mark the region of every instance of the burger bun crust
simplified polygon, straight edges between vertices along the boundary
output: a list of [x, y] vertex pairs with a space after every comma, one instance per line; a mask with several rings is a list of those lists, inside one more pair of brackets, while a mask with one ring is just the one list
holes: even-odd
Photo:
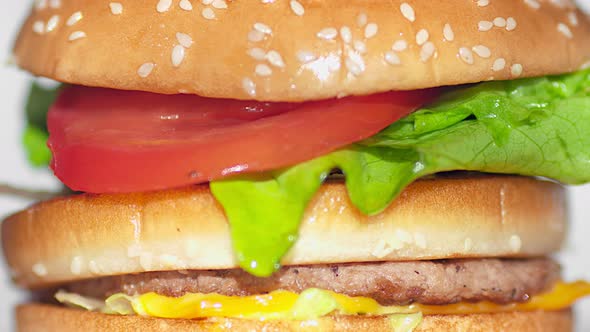
[[[17, 331], [22, 332], [68, 332], [73, 331], [98, 332], [107, 331], [116, 332], [139, 331], [143, 332], [168, 331], [180, 332], [189, 331], [278, 331], [319, 331], [323, 332], [338, 331], [359, 331], [392, 332], [391, 324], [387, 316], [330, 316], [308, 321], [273, 320], [265, 321], [218, 318], [199, 320], [173, 320], [127, 316], [108, 315], [49, 305], [30, 304], [20, 306], [17, 310]], [[422, 322], [413, 332], [447, 332], [464, 331], [483, 332], [491, 331], [548, 332], [558, 331], [565, 332], [572, 331], [572, 310], [552, 312], [543, 311], [461, 315], [440, 315], [424, 316]]]
[[[282, 265], [324, 264], [362, 262], [426, 260], [452, 258], [507, 257], [536, 257], [550, 254], [559, 249], [565, 236], [566, 222], [565, 190], [557, 183], [516, 176], [462, 176], [424, 179], [409, 185], [386, 210], [376, 216], [367, 216], [358, 211], [348, 198], [345, 186], [341, 181], [330, 181], [322, 186], [308, 206], [301, 225], [298, 241], [282, 260]], [[231, 244], [229, 225], [222, 208], [211, 194], [207, 186], [196, 186], [188, 188], [150, 193], [111, 195], [78, 195], [40, 203], [5, 220], [2, 225], [2, 247], [16, 283], [29, 288], [38, 288], [65, 282], [110, 275], [173, 270], [228, 269], [238, 267]]]
[[568, 1], [538, 1], [540, 8], [527, 5], [527, 1], [497, 0], [483, 7], [474, 1], [432, 1], [300, 0], [303, 11], [291, 8], [290, 1], [278, 1], [265, 4], [260, 1], [226, 1], [227, 8], [216, 9], [196, 2], [191, 10], [183, 10], [176, 1], [169, 7], [158, 7], [156, 1], [148, 5], [140, 1], [125, 2], [120, 11], [110, 10], [108, 2], [93, 0], [62, 0], [59, 7], [35, 8], [24, 24], [14, 47], [14, 60], [17, 65], [35, 74], [68, 83], [128, 90], [141, 90], [165, 94], [188, 93], [209, 97], [274, 101], [302, 101], [354, 95], [363, 95], [392, 90], [404, 90], [573, 72], [590, 60], [590, 24], [586, 16]]

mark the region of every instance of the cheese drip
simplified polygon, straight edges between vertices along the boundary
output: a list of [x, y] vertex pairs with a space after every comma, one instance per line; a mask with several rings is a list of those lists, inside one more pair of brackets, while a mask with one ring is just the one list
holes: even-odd
[[300, 320], [316, 318], [331, 314], [352, 315], [362, 314], [367, 315], [401, 315], [418, 314], [425, 315], [448, 314], [469, 314], [543, 310], [554, 311], [568, 308], [577, 300], [590, 294], [590, 282], [578, 281], [570, 283], [559, 282], [549, 292], [531, 297], [527, 302], [501, 305], [490, 302], [462, 303], [443, 305], [434, 305], [414, 304], [403, 306], [383, 306], [373, 299], [366, 297], [352, 297], [330, 291], [317, 289], [308, 289], [300, 294], [282, 290], [274, 291], [268, 294], [249, 296], [227, 296], [216, 294], [189, 293], [181, 297], [169, 297], [152, 293], [135, 296], [116, 294], [108, 298], [102, 306], [97, 306], [95, 299], [84, 299], [78, 295], [59, 291], [56, 297], [60, 302], [81, 307], [90, 310], [113, 314], [136, 314], [153, 317], [179, 319], [194, 319], [212, 317], [247, 318], [252, 319], [291, 319]]

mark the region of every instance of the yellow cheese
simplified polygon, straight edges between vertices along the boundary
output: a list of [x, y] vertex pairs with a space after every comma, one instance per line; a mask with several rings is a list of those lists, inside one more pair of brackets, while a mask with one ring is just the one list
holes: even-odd
[[308, 289], [299, 294], [282, 290], [278, 290], [265, 295], [243, 296], [227, 296], [216, 294], [189, 293], [181, 297], [169, 297], [152, 293], [135, 296], [116, 294], [103, 301], [84, 297], [77, 294], [60, 291], [55, 296], [59, 302], [88, 310], [114, 314], [135, 314], [162, 318], [193, 319], [211, 317], [250, 318], [251, 319], [285, 319], [304, 320], [316, 318], [331, 314], [354, 315], [360, 314], [377, 315], [411, 315], [416, 321], [419, 317], [411, 314], [427, 315], [444, 314], [468, 314], [542, 310], [553, 311], [569, 308], [577, 299], [590, 295], [590, 283], [583, 281], [571, 283], [558, 282], [549, 292], [531, 297], [527, 302], [502, 305], [489, 302], [465, 303], [438, 305], [413, 304], [405, 306], [383, 306], [371, 298], [363, 297], [352, 297], [321, 289]]
[[[135, 298], [131, 302], [135, 312], [140, 314], [154, 317], [191, 319], [217, 316], [230, 317], [269, 319], [308, 319], [332, 313], [343, 314], [360, 314], [383, 315], [420, 312], [425, 315], [444, 314], [461, 314], [490, 313], [511, 311], [556, 310], [568, 308], [579, 298], [590, 295], [590, 283], [583, 281], [569, 283], [558, 282], [550, 292], [534, 296], [528, 302], [502, 305], [489, 302], [469, 303], [462, 303], [446, 305], [430, 305], [414, 304], [406, 306], [382, 306], [372, 299], [364, 297], [351, 297], [329, 291], [314, 289], [307, 290], [301, 294], [280, 290], [263, 295], [247, 296], [243, 297], [214, 294], [187, 294], [178, 298], [162, 296], [155, 293], [148, 293]], [[307, 308], [308, 313], [300, 316], [294, 308]], [[313, 306], [322, 307], [315, 310]]]

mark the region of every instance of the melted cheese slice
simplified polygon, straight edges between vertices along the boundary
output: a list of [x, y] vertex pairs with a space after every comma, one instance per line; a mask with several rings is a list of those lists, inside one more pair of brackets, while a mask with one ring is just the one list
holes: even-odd
[[465, 314], [544, 310], [551, 311], [564, 309], [569, 307], [579, 298], [590, 295], [590, 283], [583, 281], [579, 281], [571, 283], [558, 282], [550, 292], [534, 296], [528, 302], [502, 305], [489, 302], [463, 303], [444, 305], [430, 305], [414, 304], [406, 306], [382, 306], [372, 299], [365, 297], [351, 297], [329, 291], [314, 289], [309, 289], [299, 294], [287, 291], [278, 290], [265, 295], [247, 296], [243, 297], [214, 294], [196, 294], [190, 293], [178, 298], [162, 296], [155, 293], [148, 293], [136, 297], [128, 298], [135, 313], [146, 316], [166, 318], [192, 319], [218, 316], [225, 317], [267, 319], [308, 319], [336, 313], [349, 315], [358, 314], [384, 315], [421, 313], [425, 315], [444, 314]]

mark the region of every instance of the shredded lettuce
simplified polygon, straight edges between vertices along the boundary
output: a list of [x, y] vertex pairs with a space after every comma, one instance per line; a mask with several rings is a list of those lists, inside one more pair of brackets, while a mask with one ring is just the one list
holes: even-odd
[[59, 302], [63, 304], [71, 307], [83, 309], [89, 311], [99, 312], [107, 314], [122, 315], [129, 315], [138, 314], [143, 315], [139, 301], [138, 302], [139, 296], [131, 296], [121, 293], [114, 294], [103, 301], [103, 300], [81, 295], [76, 293], [67, 292], [63, 290], [59, 290], [55, 295], [55, 299]]
[[197, 319], [209, 317], [225, 317], [260, 320], [291, 320], [304, 321], [317, 319], [331, 314], [342, 315], [365, 315], [388, 316], [392, 332], [411, 332], [422, 322], [422, 313], [403, 306], [382, 306], [372, 299], [359, 297], [355, 298], [316, 288], [309, 288], [298, 294], [279, 290], [266, 295], [241, 297], [223, 296], [215, 294], [188, 293], [181, 297], [169, 297], [153, 293], [131, 296], [121, 293], [114, 294], [104, 301], [60, 290], [55, 296], [60, 303], [85, 310], [116, 315], [139, 315], [149, 317], [180, 319]]
[[61, 303], [67, 305], [71, 307], [80, 308], [89, 311], [100, 311], [104, 306], [104, 301], [97, 299], [84, 296], [74, 293], [67, 292], [60, 289], [55, 295], [56, 300]]
[[120, 293], [112, 295], [105, 300], [103, 309], [101, 307], [101, 312], [109, 314], [126, 315], [131, 315], [137, 313], [142, 315], [144, 313], [138, 308], [140, 308], [137, 303], [137, 297], [128, 296], [128, 295]]
[[590, 83], [590, 69], [567, 75], [507, 81], [489, 82], [451, 91], [441, 96], [437, 102], [395, 123], [374, 137], [346, 148], [286, 169], [257, 175], [243, 175], [211, 183], [211, 190], [224, 209], [230, 222], [234, 249], [241, 267], [256, 276], [269, 276], [279, 267], [281, 257], [286, 254], [297, 238], [299, 225], [307, 205], [329, 173], [334, 169], [341, 169], [345, 175], [348, 194], [353, 204], [362, 212], [368, 215], [379, 214], [410, 183], [420, 177], [443, 171], [462, 170], [544, 177], [570, 184], [582, 184], [590, 181]]
[[304, 320], [313, 319], [324, 316], [336, 311], [345, 311], [332, 294], [320, 289], [312, 288], [304, 291], [300, 294], [295, 304], [290, 311], [290, 315], [293, 319], [300, 320]]

